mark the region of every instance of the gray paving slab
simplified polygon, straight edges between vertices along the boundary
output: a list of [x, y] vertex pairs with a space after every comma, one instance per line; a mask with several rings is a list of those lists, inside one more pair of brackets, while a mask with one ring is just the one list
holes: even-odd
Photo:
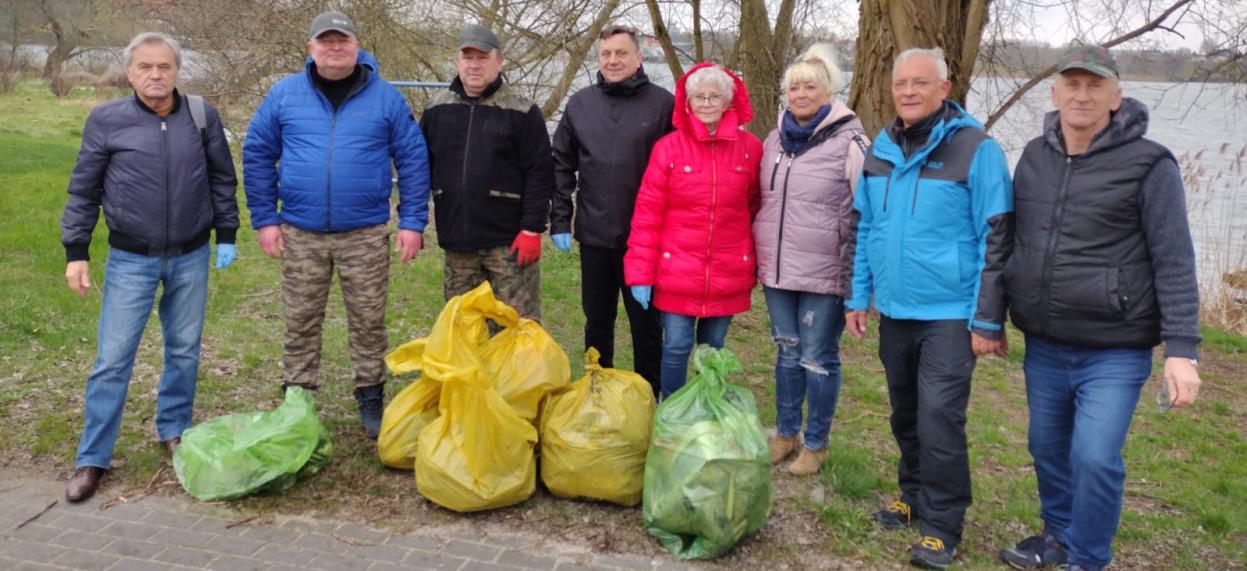
[[[73, 505], [63, 501], [63, 483], [53, 480], [12, 480], [0, 467], [0, 481], [17, 484], [0, 493], [4, 514], [0, 519], [0, 570], [39, 569], [122, 571], [153, 571], [159, 569], [227, 571], [435, 571], [570, 571], [583, 570], [676, 568], [670, 559], [611, 554], [596, 555], [584, 547], [500, 528], [488, 528], [465, 521], [399, 533], [352, 521], [338, 521], [307, 516], [277, 515], [239, 524], [252, 515], [236, 505], [197, 502], [185, 496], [130, 498], [129, 502], [100, 509], [104, 502], [116, 498], [120, 488], [104, 490], [88, 501]], [[15, 525], [45, 508], [54, 498], [59, 502], [18, 530]]]

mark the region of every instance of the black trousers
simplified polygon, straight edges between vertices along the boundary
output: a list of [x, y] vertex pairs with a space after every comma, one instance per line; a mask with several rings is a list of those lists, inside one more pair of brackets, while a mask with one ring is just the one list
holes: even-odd
[[601, 353], [600, 363], [605, 367], [613, 367], [615, 326], [619, 296], [622, 292], [625, 310], [629, 320], [633, 346], [634, 370], [650, 383], [656, 396], [660, 393], [661, 331], [658, 312], [654, 308], [644, 309], [633, 298], [625, 283], [623, 267], [624, 249], [594, 247], [580, 244], [582, 292], [582, 305], [586, 320], [584, 331], [586, 351], [591, 346]]
[[901, 454], [898, 469], [898, 480], [902, 499], [912, 507], [922, 535], [938, 537], [950, 548], [960, 543], [965, 513], [972, 502], [965, 423], [975, 359], [966, 320], [917, 321], [891, 319], [885, 316], [880, 321], [879, 355], [885, 369], [892, 411], [890, 423]]

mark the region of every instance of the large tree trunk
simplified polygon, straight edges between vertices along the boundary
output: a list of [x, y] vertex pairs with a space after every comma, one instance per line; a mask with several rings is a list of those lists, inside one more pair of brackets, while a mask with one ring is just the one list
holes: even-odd
[[775, 127], [779, 108], [779, 83], [788, 58], [795, 0], [782, 0], [777, 13], [777, 25], [773, 35], [769, 22], [769, 17], [764, 0], [742, 0], [740, 34], [738, 42], [740, 70], [749, 93], [754, 112], [753, 118], [747, 129], [762, 139]]
[[869, 133], [875, 133], [890, 121], [895, 115], [891, 97], [891, 67], [895, 56], [905, 49], [941, 47], [945, 52], [952, 86], [949, 99], [963, 105], [969, 89], [983, 31], [988, 19], [988, 10], [992, 0], [861, 0], [859, 30], [854, 77], [849, 102]]

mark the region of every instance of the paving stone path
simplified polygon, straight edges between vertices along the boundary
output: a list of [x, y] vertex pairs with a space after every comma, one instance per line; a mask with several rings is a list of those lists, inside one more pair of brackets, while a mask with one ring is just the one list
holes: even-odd
[[[312, 570], [353, 571], [427, 570], [487, 571], [526, 570], [576, 571], [581, 570], [662, 570], [689, 569], [666, 557], [644, 557], [594, 553], [587, 548], [523, 534], [492, 533], [485, 535], [471, 528], [444, 527], [403, 534], [367, 527], [360, 523], [280, 516], [265, 522], [232, 521], [240, 516], [219, 506], [196, 502], [186, 497], [147, 497], [101, 509], [101, 503], [113, 497], [105, 490], [87, 502], [72, 505], [63, 499], [63, 482], [15, 476], [0, 468], [0, 571], [63, 569], [105, 571], [131, 571], [204, 569], [218, 571], [308, 571]], [[56, 499], [56, 504], [25, 525], [17, 526], [43, 510]]]

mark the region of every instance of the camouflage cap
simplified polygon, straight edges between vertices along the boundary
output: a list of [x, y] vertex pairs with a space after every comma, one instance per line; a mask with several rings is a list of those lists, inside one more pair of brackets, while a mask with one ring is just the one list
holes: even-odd
[[460, 43], [459, 50], [470, 47], [487, 53], [496, 50], [501, 51], [501, 45], [496, 35], [488, 28], [484, 26], [476, 24], [471, 24], [464, 28], [459, 37]]
[[1081, 45], [1069, 49], [1058, 64], [1058, 72], [1062, 73], [1071, 69], [1081, 69], [1103, 77], [1119, 76], [1117, 65], [1114, 57], [1107, 48], [1096, 45]]

